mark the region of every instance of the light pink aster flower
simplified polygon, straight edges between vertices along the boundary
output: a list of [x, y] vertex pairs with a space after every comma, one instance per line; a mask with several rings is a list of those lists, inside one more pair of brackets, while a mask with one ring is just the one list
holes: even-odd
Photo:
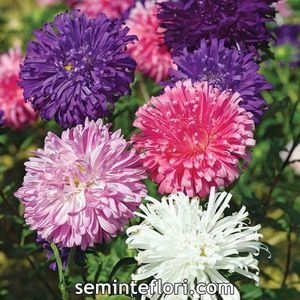
[[45, 147], [34, 152], [36, 157], [30, 158], [29, 162], [25, 163], [27, 173], [24, 179], [23, 186], [14, 194], [25, 204], [25, 215], [26, 223], [30, 225], [32, 230], [37, 230], [39, 236], [47, 240], [59, 244], [64, 247], [81, 246], [82, 249], [116, 236], [117, 231], [122, 230], [123, 226], [133, 214], [139, 205], [142, 197], [146, 195], [145, 185], [141, 181], [145, 176], [145, 171], [135, 150], [127, 150], [128, 144], [122, 136], [120, 130], [114, 133], [109, 132], [109, 125], [103, 125], [101, 119], [96, 122], [86, 120], [85, 124], [63, 132], [61, 138], [50, 132], [45, 140]]
[[136, 7], [131, 10], [129, 18], [126, 22], [126, 24], [130, 29], [130, 33], [138, 37], [138, 42], [135, 44], [129, 45], [129, 52], [133, 59], [135, 59], [137, 63], [137, 69], [158, 82], [159, 82], [167, 78], [169, 69], [172, 65], [172, 59], [167, 47], [164, 43], [163, 30], [159, 26], [159, 21], [157, 17], [158, 5], [154, 1], [148, 0], [143, 4], [139, 2], [136, 3]]
[[287, 0], [281, 0], [277, 2], [275, 6], [276, 6], [276, 8], [280, 15], [284, 17], [288, 17], [293, 16], [293, 10], [292, 10], [287, 2]]
[[37, 0], [38, 4], [43, 7], [54, 5], [62, 2], [62, 0]]
[[93, 18], [97, 17], [100, 13], [104, 13], [105, 14], [110, 18], [118, 18], [122, 16], [128, 9], [134, 5], [134, 0], [68, 0], [68, 4], [72, 7], [80, 10], [85, 13], [91, 18]]
[[227, 186], [239, 177], [239, 160], [250, 160], [249, 148], [255, 145], [253, 134], [254, 124], [251, 118], [251, 114], [239, 106], [241, 99], [238, 93], [232, 95], [226, 91], [222, 92], [204, 82], [199, 82], [192, 84], [190, 80], [182, 82], [177, 82], [173, 88], [166, 87], [164, 93], [157, 97], [152, 97], [149, 102], [138, 110], [134, 124], [141, 132], [132, 137], [136, 148], [140, 151], [145, 167], [149, 170], [151, 178], [159, 185], [159, 193], [175, 193], [179, 191], [185, 192], [189, 196], [204, 196], [208, 194], [212, 186]]
[[[296, 175], [300, 176], [300, 144], [298, 144], [293, 151], [289, 159], [290, 165], [293, 169]], [[288, 155], [292, 148], [293, 144], [291, 141], [286, 147], [286, 150], [280, 152], [280, 158], [284, 161], [287, 159]]]
[[14, 128], [21, 128], [27, 123], [35, 121], [37, 117], [37, 115], [32, 108], [30, 104], [25, 103], [23, 96], [23, 91], [18, 85], [20, 64], [22, 63], [23, 59], [21, 51], [18, 47], [14, 49], [10, 49], [8, 53], [1, 54], [0, 57], [0, 110], [4, 111], [4, 121], [6, 126]]

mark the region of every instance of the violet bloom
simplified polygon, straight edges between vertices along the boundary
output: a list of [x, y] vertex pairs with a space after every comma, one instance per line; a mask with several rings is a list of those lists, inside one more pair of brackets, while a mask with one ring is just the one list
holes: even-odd
[[31, 103], [35, 110], [40, 111], [41, 117], [47, 120], [54, 118], [64, 128], [83, 123], [86, 117], [94, 120], [109, 115], [119, 97], [131, 93], [130, 84], [133, 80], [136, 63], [129, 55], [127, 51], [127, 44], [133, 42], [136, 37], [128, 34], [129, 28], [123, 26], [121, 21], [116, 19], [111, 20], [102, 14], [95, 19], [91, 19], [78, 11], [60, 14], [56, 16], [53, 22], [44, 25], [42, 29], [35, 32], [36, 41], [31, 41], [28, 46], [25, 61], [21, 67], [20, 78], [20, 84], [24, 91], [24, 98]]
[[175, 82], [179, 80], [191, 79], [193, 82], [198, 81], [207, 81], [212, 85], [222, 91], [231, 91], [233, 94], [238, 92], [242, 99], [240, 106], [253, 114], [253, 120], [258, 123], [266, 107], [264, 100], [260, 95], [261, 91], [273, 87], [267, 83], [264, 76], [258, 73], [259, 68], [258, 64], [254, 61], [253, 54], [246, 54], [234, 48], [230, 49], [224, 47], [224, 40], [218, 41], [217, 39], [213, 39], [209, 42], [202, 39], [199, 49], [189, 54], [185, 48], [182, 55], [174, 58], [173, 60], [178, 69], [170, 69], [171, 80]]
[[169, 47], [173, 49], [176, 54], [186, 47], [191, 51], [196, 50], [201, 39], [215, 37], [219, 39], [224, 38], [226, 46], [234, 46], [246, 51], [257, 54], [257, 47], [266, 47], [271, 36], [270, 32], [266, 29], [266, 23], [272, 21], [275, 14], [275, 9], [271, 6], [274, 0], [222, 0], [218, 1], [208, 0], [168, 0], [161, 3], [161, 9], [158, 15], [161, 21], [161, 27], [165, 28], [165, 40]]
[[276, 44], [278, 46], [287, 44], [295, 48], [295, 53], [293, 57], [291, 63], [293, 63], [296, 65], [300, 63], [300, 24], [286, 24], [281, 26], [276, 29], [276, 35], [277, 39]]
[[291, 44], [292, 46], [299, 47], [300, 43], [300, 24], [286, 24], [281, 26], [276, 29], [276, 35], [277, 39], [276, 43], [277, 45], [286, 44]]
[[[38, 236], [36, 240], [37, 242], [41, 244], [43, 248], [47, 251], [47, 259], [49, 260], [53, 258], [54, 257], [54, 253], [49, 242], [48, 242], [44, 239], [42, 237]], [[62, 247], [59, 245], [57, 245], [62, 263], [62, 266], [64, 270], [66, 269], [68, 258], [69, 256], [70, 248]], [[57, 265], [55, 261], [51, 263], [49, 267], [51, 270], [56, 271], [57, 269]]]

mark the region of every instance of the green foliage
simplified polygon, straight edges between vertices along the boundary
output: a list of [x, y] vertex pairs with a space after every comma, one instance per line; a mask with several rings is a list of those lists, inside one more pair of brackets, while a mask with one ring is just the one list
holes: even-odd
[[[275, 58], [264, 61], [261, 71], [273, 85], [274, 89], [263, 94], [269, 107], [255, 133], [257, 143], [252, 154], [252, 160], [239, 180], [229, 188], [234, 195], [233, 209], [245, 205], [249, 211], [252, 222], [262, 224], [265, 244], [270, 248], [271, 258], [264, 252], [260, 256], [261, 279], [260, 287], [255, 286], [248, 280], [243, 279], [239, 276], [234, 277], [244, 300], [279, 300], [283, 299], [296, 300], [300, 299], [300, 257], [299, 253], [300, 213], [300, 181], [288, 162], [280, 159], [279, 152], [285, 149], [288, 142], [300, 143], [300, 69], [288, 63], [296, 50], [287, 45], [272, 49]], [[49, 270], [44, 251], [35, 241], [36, 235], [24, 225], [23, 208], [13, 194], [20, 185], [24, 174], [24, 163], [28, 158], [31, 151], [43, 146], [44, 138], [49, 130], [60, 135], [61, 129], [54, 121], [48, 122], [41, 121], [18, 131], [0, 129], [0, 275], [0, 299], [13, 300], [17, 299], [30, 300], [41, 299], [41, 295], [44, 300], [60, 299], [57, 283], [58, 279], [57, 273]], [[70, 294], [71, 299], [85, 299], [74, 296], [74, 284], [78, 282], [107, 282], [115, 278], [120, 282], [130, 282], [130, 277], [137, 267], [134, 258], [135, 252], [127, 249], [125, 232], [114, 239], [87, 251], [83, 262], [71, 258], [65, 283], [60, 277], [60, 288], [65, 284]], [[32, 36], [32, 30], [51, 18], [58, 12], [66, 9], [62, 4], [51, 8], [38, 8], [33, 0], [18, 0], [14, 1], [0, 0], [0, 50], [5, 51], [13, 45], [20, 45], [24, 50], [28, 41]], [[137, 109], [144, 104], [149, 97], [159, 93], [160, 89], [155, 83], [138, 73], [132, 87], [132, 96], [124, 97], [117, 103], [114, 114], [105, 121], [112, 123], [113, 130], [121, 129], [125, 137], [128, 141], [135, 131], [133, 123]], [[146, 179], [149, 195], [159, 197], [156, 184]], [[298, 0], [289, 1], [296, 10], [291, 21], [299, 20], [300, 8]], [[130, 299], [125, 296], [108, 296], [102, 295], [96, 299]], [[139, 222], [137, 218], [130, 221], [133, 225]]]

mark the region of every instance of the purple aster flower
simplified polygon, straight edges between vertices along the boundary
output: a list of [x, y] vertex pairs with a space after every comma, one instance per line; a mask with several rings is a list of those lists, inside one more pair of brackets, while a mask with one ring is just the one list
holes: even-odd
[[266, 23], [272, 21], [275, 14], [275, 9], [271, 5], [275, 0], [221, 0], [217, 1], [213, 0], [167, 0], [160, 4], [161, 8], [158, 15], [161, 21], [161, 27], [165, 28], [165, 40], [168, 46], [178, 55], [181, 50], [186, 47], [190, 51], [196, 50], [201, 39], [216, 38], [221, 39], [225, 39], [225, 46], [234, 46], [246, 51], [257, 54], [257, 47], [267, 47], [271, 35], [266, 27]]
[[[53, 258], [54, 257], [54, 253], [49, 242], [39, 236], [38, 236], [36, 240], [37, 242], [41, 244], [43, 248], [47, 251], [47, 259], [49, 260]], [[70, 250], [70, 248], [64, 247], [57, 245], [62, 263], [62, 266], [65, 271], [65, 267], [66, 269], [69, 254]], [[51, 263], [49, 267], [51, 270], [56, 271], [57, 267], [57, 265], [55, 261]]]
[[276, 29], [276, 35], [277, 39], [276, 44], [278, 45], [285, 44], [289, 44], [296, 47], [299, 47], [300, 43], [300, 24], [284, 24]]
[[300, 24], [286, 24], [277, 28], [275, 32], [276, 32], [276, 38], [277, 36], [276, 45], [278, 46], [287, 44], [295, 48], [295, 53], [292, 58], [292, 62], [291, 63], [296, 65], [300, 64]]
[[181, 55], [172, 59], [179, 69], [170, 69], [171, 82], [175, 82], [179, 80], [192, 79], [192, 81], [207, 81], [222, 91], [231, 89], [232, 93], [238, 92], [243, 99], [241, 106], [246, 110], [253, 114], [253, 120], [258, 123], [263, 112], [266, 107], [265, 103], [260, 94], [262, 90], [273, 88], [266, 80], [263, 75], [258, 74], [259, 66], [254, 60], [252, 53], [246, 54], [234, 48], [230, 49], [224, 47], [224, 40], [213, 39], [210, 41], [202, 40], [199, 49], [190, 53], [185, 49]]
[[1, 128], [4, 124], [4, 112], [2, 111], [0, 111], [0, 126]]
[[[57, 244], [57, 245], [62, 263], [63, 270], [65, 270], [67, 265], [68, 259], [70, 252], [70, 248], [61, 246], [62, 245]], [[54, 258], [54, 253], [49, 242], [39, 236], [38, 236], [36, 240], [37, 242], [41, 244], [43, 248], [47, 251], [47, 259], [49, 260], [53, 260]], [[76, 262], [84, 261], [83, 260], [85, 259], [84, 254], [84, 253], [81, 249], [77, 248], [76, 249], [74, 258]], [[53, 261], [49, 266], [50, 270], [56, 271], [57, 269], [57, 265], [55, 261]]]
[[127, 44], [133, 42], [137, 37], [128, 34], [129, 28], [123, 26], [121, 21], [116, 19], [110, 20], [103, 14], [94, 19], [90, 19], [85, 15], [76, 10], [70, 13], [57, 14], [53, 22], [44, 25], [42, 29], [35, 32], [36, 41], [31, 41], [28, 46], [26, 56], [20, 72], [20, 85], [24, 90], [24, 98], [31, 103], [35, 110], [39, 111], [42, 118], [48, 120], [54, 117], [61, 126], [65, 128], [83, 123], [86, 117], [95, 120], [101, 117], [109, 115], [112, 111], [115, 103], [119, 97], [130, 93], [130, 84], [133, 80], [136, 63], [127, 53]]

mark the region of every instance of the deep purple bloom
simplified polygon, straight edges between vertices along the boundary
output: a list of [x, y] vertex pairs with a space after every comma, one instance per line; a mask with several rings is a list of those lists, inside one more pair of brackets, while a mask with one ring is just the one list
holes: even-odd
[[[47, 251], [47, 259], [50, 260], [54, 257], [54, 253], [49, 242], [39, 236], [38, 236], [36, 240], [37, 242], [41, 244], [43, 248]], [[70, 248], [64, 247], [57, 245], [62, 263], [62, 266], [65, 271], [65, 267], [66, 269], [69, 254], [70, 250]], [[55, 261], [51, 263], [49, 267], [51, 270], [56, 271], [57, 267], [57, 265]]]
[[4, 112], [2, 111], [0, 111], [0, 126], [1, 128], [4, 124]]
[[241, 106], [246, 110], [253, 114], [253, 120], [258, 123], [263, 112], [266, 107], [265, 103], [260, 94], [262, 90], [273, 88], [266, 80], [263, 75], [258, 74], [259, 67], [253, 58], [253, 53], [246, 54], [234, 48], [230, 49], [224, 47], [224, 40], [219, 41], [215, 38], [210, 41], [202, 40], [199, 49], [189, 53], [185, 48], [182, 55], [173, 59], [179, 70], [170, 69], [171, 81], [175, 82], [179, 80], [192, 79], [192, 81], [207, 81], [222, 91], [231, 89], [232, 93], [238, 92], [243, 99]]
[[101, 117], [109, 115], [119, 97], [130, 93], [130, 84], [133, 80], [136, 63], [128, 54], [126, 45], [134, 41], [136, 37], [128, 34], [129, 28], [123, 26], [121, 21], [116, 19], [110, 20], [103, 13], [95, 19], [91, 19], [78, 11], [60, 14], [56, 16], [53, 22], [44, 25], [42, 29], [35, 32], [36, 41], [31, 41], [28, 46], [26, 56], [20, 72], [20, 86], [24, 88], [24, 98], [31, 103], [35, 110], [39, 110], [42, 117], [47, 120], [54, 118], [64, 128], [83, 123], [86, 117], [95, 120]]
[[300, 43], [300, 24], [284, 24], [276, 29], [276, 35], [277, 39], [276, 43], [277, 45], [286, 44], [291, 44], [291, 45], [299, 47]]
[[161, 8], [158, 15], [161, 22], [161, 26], [166, 29], [165, 36], [165, 40], [168, 46], [178, 55], [181, 50], [186, 47], [190, 51], [196, 50], [201, 39], [216, 38], [221, 39], [225, 39], [226, 46], [230, 47], [232, 46], [237, 47], [245, 51], [257, 54], [257, 47], [267, 47], [271, 35], [266, 27], [266, 23], [272, 21], [275, 14], [275, 10], [271, 5], [275, 0], [221, 0], [217, 1], [213, 0], [168, 0], [161, 3]]
[[287, 45], [289, 45], [295, 49], [294, 54], [293, 52], [290, 58], [289, 57], [290, 66], [295, 67], [299, 66], [300, 64], [300, 24], [285, 24], [275, 29], [276, 37], [276, 46]]

